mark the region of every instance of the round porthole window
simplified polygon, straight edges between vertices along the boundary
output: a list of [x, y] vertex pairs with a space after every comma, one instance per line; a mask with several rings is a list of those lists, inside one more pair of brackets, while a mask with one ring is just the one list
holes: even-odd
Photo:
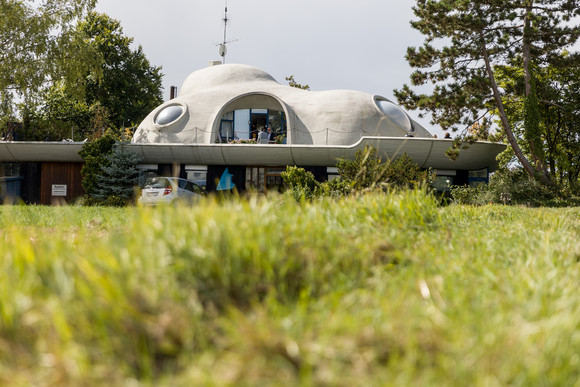
[[385, 100], [376, 100], [376, 103], [380, 111], [387, 117], [393, 121], [396, 125], [400, 127], [404, 130], [408, 132], [414, 131], [410, 120], [406, 113], [399, 107], [393, 103]]
[[155, 117], [154, 121], [156, 125], [163, 126], [169, 125], [177, 121], [182, 117], [185, 112], [185, 106], [178, 104], [173, 104], [165, 107], [158, 112]]

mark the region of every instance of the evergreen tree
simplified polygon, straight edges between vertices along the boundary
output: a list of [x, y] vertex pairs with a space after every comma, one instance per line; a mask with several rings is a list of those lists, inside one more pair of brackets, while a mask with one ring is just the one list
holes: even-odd
[[109, 162], [108, 157], [112, 152], [116, 139], [110, 134], [108, 133], [103, 136], [93, 141], [90, 141], [84, 144], [82, 150], [78, 153], [84, 159], [84, 164], [81, 170], [83, 188], [90, 204], [92, 198], [97, 192], [99, 182], [97, 177], [101, 172], [101, 168], [108, 166]]
[[134, 189], [138, 182], [139, 172], [136, 168], [139, 158], [134, 152], [128, 151], [124, 144], [120, 143], [113, 149], [112, 153], [106, 156], [107, 164], [101, 167], [101, 171], [97, 176], [97, 180], [98, 184], [95, 190], [94, 198], [102, 204], [121, 206], [125, 205], [131, 201], [134, 197]]
[[[418, 69], [411, 76], [411, 85], [420, 86], [431, 82], [436, 85], [431, 95], [417, 94], [407, 85], [394, 91], [399, 103], [410, 109], [418, 109], [431, 112], [434, 124], [438, 124], [445, 130], [471, 127], [476, 122], [484, 128], [491, 126], [490, 114], [497, 113], [506, 137], [516, 156], [524, 168], [531, 176], [539, 175], [544, 183], [551, 183], [551, 178], [544, 161], [537, 123], [537, 99], [535, 95], [533, 69], [547, 65], [566, 66], [580, 62], [580, 54], [569, 55], [564, 61], [561, 55], [562, 50], [573, 45], [580, 36], [580, 28], [573, 24], [574, 18], [580, 14], [580, 0], [418, 0], [413, 10], [418, 19], [410, 24], [426, 36], [424, 45], [419, 48], [409, 47], [406, 58], [410, 65]], [[524, 107], [527, 115], [523, 137], [530, 152], [530, 158], [525, 156], [506, 114], [501, 90], [496, 81], [494, 73], [496, 64], [518, 63], [524, 74], [526, 103]]]

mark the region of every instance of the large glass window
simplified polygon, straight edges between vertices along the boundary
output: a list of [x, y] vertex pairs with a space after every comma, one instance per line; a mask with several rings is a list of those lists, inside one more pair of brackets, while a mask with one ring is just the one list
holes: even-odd
[[[286, 117], [284, 112], [279, 110], [259, 109], [242, 109], [223, 114], [221, 118], [219, 131], [222, 142], [234, 142], [231, 140], [245, 140], [250, 139], [257, 140], [260, 131], [266, 131], [269, 126], [277, 139], [276, 143], [286, 143], [287, 130]], [[243, 141], [239, 143], [247, 143]]]
[[250, 109], [245, 109], [241, 110], [235, 110], [234, 127], [234, 134], [236, 139], [250, 139], [250, 128], [249, 124], [250, 120]]
[[203, 169], [199, 168], [200, 169], [190, 169], [188, 170], [186, 166], [187, 179], [192, 181], [196, 183], [198, 185], [205, 188], [207, 185], [207, 166]]
[[185, 107], [180, 104], [173, 104], [165, 107], [157, 113], [154, 119], [155, 124], [162, 126], [171, 124], [175, 122], [181, 118], [185, 111]]
[[256, 140], [260, 131], [264, 131], [267, 127], [268, 119], [267, 109], [251, 109], [250, 118], [250, 137]]
[[285, 115], [283, 111], [269, 110], [268, 118], [269, 126], [272, 128], [272, 132], [279, 138], [281, 143], [286, 137], [286, 119]]
[[399, 107], [393, 103], [385, 100], [376, 100], [376, 104], [381, 112], [396, 125], [408, 132], [414, 131], [410, 120], [406, 113]]
[[227, 142], [235, 138], [234, 129], [234, 117], [235, 113], [233, 112], [228, 112], [222, 115], [222, 118], [220, 124], [220, 135], [223, 142]]
[[436, 191], [441, 192], [450, 192], [451, 188], [453, 184], [453, 176], [441, 176], [437, 175], [434, 180], [432, 184], [432, 186]]
[[468, 183], [470, 187], [476, 187], [480, 184], [489, 182], [489, 172], [487, 168], [483, 169], [474, 171], [469, 171], [468, 176]]
[[283, 189], [283, 180], [280, 174], [286, 170], [282, 167], [246, 167], [246, 189], [253, 190], [260, 192], [275, 191], [281, 192]]

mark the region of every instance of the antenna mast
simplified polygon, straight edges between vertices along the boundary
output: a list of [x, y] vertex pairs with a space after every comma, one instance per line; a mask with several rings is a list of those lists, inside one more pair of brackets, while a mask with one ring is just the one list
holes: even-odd
[[227, 0], [225, 0], [225, 9], [223, 21], [224, 21], [224, 33], [223, 42], [220, 46], [219, 53], [221, 57], [222, 55], [222, 64], [225, 64], [225, 56], [227, 52], [226, 43], [227, 43], [226, 39], [227, 29], [227, 24], [228, 20], [227, 13]]

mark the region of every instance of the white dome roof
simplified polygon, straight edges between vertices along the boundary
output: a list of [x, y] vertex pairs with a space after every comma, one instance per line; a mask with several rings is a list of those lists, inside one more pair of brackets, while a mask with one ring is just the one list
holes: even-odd
[[248, 84], [254, 82], [265, 82], [277, 84], [277, 81], [269, 74], [264, 71], [252, 66], [240, 64], [224, 64], [205, 68], [191, 73], [186, 79], [182, 85], [179, 95], [182, 96], [204, 89], [208, 89], [230, 85]]

